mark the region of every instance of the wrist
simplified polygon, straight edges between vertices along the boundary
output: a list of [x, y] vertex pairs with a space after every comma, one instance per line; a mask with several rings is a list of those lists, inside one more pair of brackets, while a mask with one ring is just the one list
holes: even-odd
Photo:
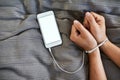
[[97, 46], [90, 50], [84, 52], [88, 53], [91, 53], [97, 49], [98, 48], [104, 45], [108, 40], [108, 38], [107, 38], [99, 44]]
[[97, 40], [98, 45], [99, 44], [104, 41], [107, 37], [108, 36], [104, 36], [104, 37]]
[[98, 48], [90, 54], [88, 54], [89, 58], [95, 58], [101, 55], [100, 54], [99, 48]]
[[88, 43], [88, 46], [85, 48], [83, 49], [87, 51], [91, 50], [97, 46], [97, 42], [92, 43], [94, 44], [89, 43], [91, 44]]
[[108, 39], [100, 48], [101, 49], [106, 47], [107, 46], [111, 43]]

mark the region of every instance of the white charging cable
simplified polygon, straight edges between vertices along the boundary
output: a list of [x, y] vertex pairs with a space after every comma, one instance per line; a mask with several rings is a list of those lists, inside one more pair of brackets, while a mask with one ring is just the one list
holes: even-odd
[[104, 43], [108, 41], [108, 38], [107, 38], [97, 46], [94, 48], [88, 51], [85, 51], [85, 53], [91, 53], [97, 49], [97, 48], [101, 47]]
[[54, 56], [52, 52], [51, 48], [48, 48], [54, 63], [55, 63], [60, 70], [66, 73], [71, 74], [77, 73], [77, 72], [81, 70], [84, 64], [84, 59], [85, 55], [83, 54], [87, 53], [91, 53], [101, 46], [107, 41], [108, 41], [108, 38], [107, 38], [96, 47], [91, 50], [87, 51], [83, 52], [85, 51], [83, 51], [82, 63], [80, 67], [74, 71], [68, 71], [64, 69], [59, 65]]
[[83, 52], [82, 63], [80, 67], [74, 71], [68, 71], [64, 69], [59, 65], [54, 56], [52, 52], [51, 48], [49, 48], [49, 51], [53, 60], [53, 61], [61, 71], [66, 72], [64, 73], [72, 74], [76, 73], [81, 70], [84, 64], [84, 59], [85, 55], [84, 54], [84, 50]]

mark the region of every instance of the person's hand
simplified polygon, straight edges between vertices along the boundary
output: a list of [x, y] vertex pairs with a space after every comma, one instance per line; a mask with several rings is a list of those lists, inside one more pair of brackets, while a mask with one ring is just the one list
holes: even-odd
[[84, 26], [89, 30], [94, 37], [96, 39], [97, 43], [101, 43], [103, 41], [107, 38], [106, 33], [105, 21], [104, 17], [93, 12], [87, 12], [85, 16], [84, 22]]
[[86, 29], [85, 28], [79, 21], [75, 20], [72, 26], [71, 35], [70, 34], [70, 39], [79, 46], [86, 50], [90, 50], [96, 47], [97, 46], [97, 42], [96, 41], [89, 31]]

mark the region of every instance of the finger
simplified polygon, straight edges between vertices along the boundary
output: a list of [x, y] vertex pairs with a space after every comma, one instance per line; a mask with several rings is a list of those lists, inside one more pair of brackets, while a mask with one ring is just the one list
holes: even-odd
[[76, 20], [75, 19], [74, 24], [75, 28], [81, 33], [82, 31], [82, 34], [85, 30], [84, 26], [78, 21]]
[[72, 24], [71, 34], [76, 34], [76, 29]]
[[104, 17], [94, 12], [90, 12], [94, 17], [100, 20]]
[[88, 23], [86, 19], [86, 17], [85, 15], [84, 22], [83, 23], [86, 28], [88, 25]]
[[77, 38], [77, 31], [74, 25], [72, 25], [71, 34], [70, 38], [71, 38], [72, 41], [74, 39], [72, 38]]
[[89, 29], [89, 24], [86, 18], [86, 17], [85, 15], [84, 22], [83, 23], [85, 28]]
[[96, 20], [96, 22], [100, 22], [98, 23], [103, 22], [105, 21], [104, 17], [96, 13], [92, 12], [91, 13]]
[[72, 26], [70, 38], [73, 42], [76, 42], [77, 38], [78, 40], [78, 35], [77, 30], [73, 24]]
[[91, 13], [87, 12], [86, 14], [86, 18], [91, 26], [93, 26], [97, 24], [95, 19]]

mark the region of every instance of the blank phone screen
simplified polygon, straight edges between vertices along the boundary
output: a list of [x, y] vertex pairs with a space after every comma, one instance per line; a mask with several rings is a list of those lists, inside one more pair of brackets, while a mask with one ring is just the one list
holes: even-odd
[[39, 18], [39, 21], [41, 30], [44, 40], [45, 44], [49, 44], [56, 41], [61, 40], [60, 36], [56, 22], [54, 15], [50, 14], [52, 15], [47, 15]]

